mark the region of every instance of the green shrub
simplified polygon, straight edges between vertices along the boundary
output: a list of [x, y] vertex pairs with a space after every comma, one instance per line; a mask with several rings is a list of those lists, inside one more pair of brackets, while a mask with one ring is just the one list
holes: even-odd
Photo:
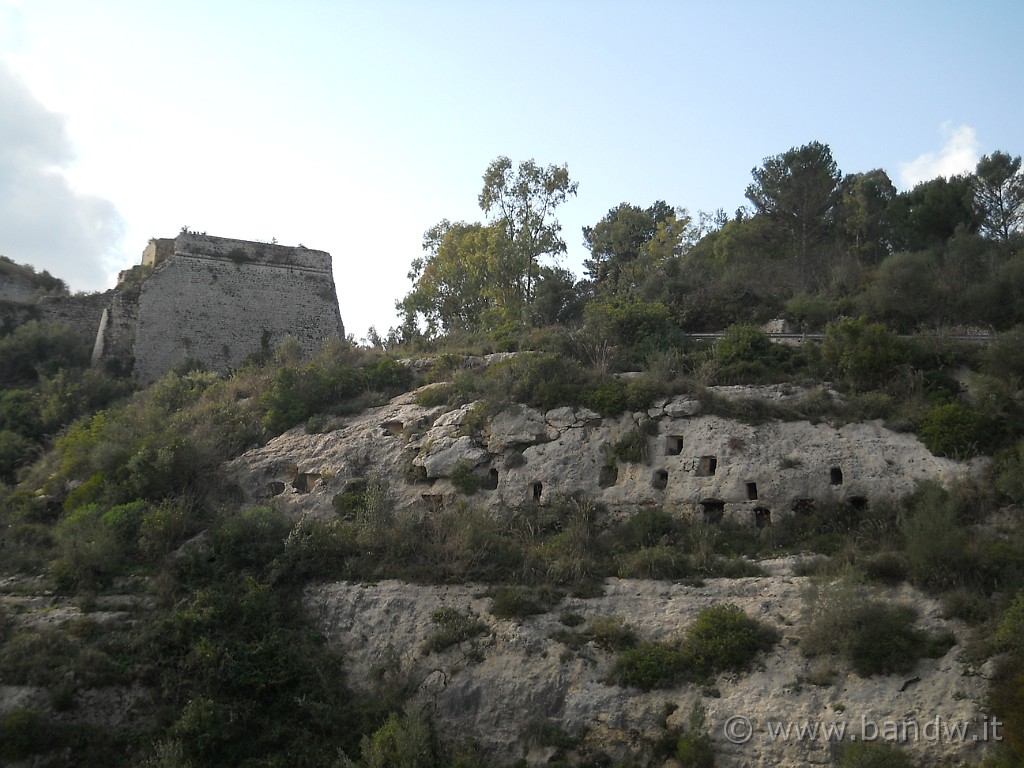
[[616, 659], [608, 675], [608, 683], [616, 685], [633, 687], [644, 691], [675, 687], [682, 678], [687, 665], [684, 657], [674, 645], [654, 642], [640, 642], [634, 647], [621, 652]]
[[804, 332], [819, 330], [841, 313], [838, 303], [824, 296], [816, 295], [801, 294], [793, 297], [785, 305], [785, 313], [798, 323]]
[[640, 365], [652, 352], [672, 346], [676, 335], [672, 322], [669, 308], [661, 302], [649, 301], [631, 295], [597, 299], [586, 304], [584, 308], [584, 329], [587, 336], [615, 348], [623, 363], [632, 367]]
[[1020, 653], [1011, 656], [997, 667], [997, 674], [990, 684], [988, 707], [988, 711], [1002, 722], [1004, 739], [1002, 745], [1005, 762], [993, 761], [996, 766], [1019, 767], [1024, 756], [1024, 675]]
[[772, 345], [768, 335], [756, 326], [732, 325], [725, 330], [723, 336], [715, 343], [715, 354], [720, 366], [726, 366], [739, 363], [763, 362], [771, 356]]
[[715, 755], [711, 739], [707, 733], [687, 731], [679, 736], [676, 746], [675, 756], [681, 768], [715, 768]]
[[156, 560], [170, 553], [183, 543], [192, 529], [192, 522], [187, 503], [181, 499], [168, 499], [151, 506], [142, 518], [139, 528], [138, 547], [143, 556], [150, 560]]
[[558, 584], [582, 587], [599, 573], [601, 567], [599, 546], [594, 534], [595, 509], [592, 503], [571, 498], [558, 498], [547, 511], [558, 528], [552, 534], [537, 542], [531, 547], [528, 555], [534, 562], [537, 569], [546, 580]]
[[349, 574], [350, 560], [359, 550], [356, 540], [356, 532], [353, 526], [340, 520], [325, 522], [304, 516], [293, 527], [285, 539], [282, 551], [275, 563], [276, 570], [281, 578], [301, 583], [314, 579], [342, 578]]
[[350, 350], [342, 346], [328, 344], [313, 360], [299, 367], [285, 364], [278, 368], [262, 397], [262, 404], [266, 412], [265, 422], [268, 429], [276, 433], [282, 432], [304, 421], [316, 412], [354, 397], [367, 390], [369, 383], [376, 374], [384, 386], [400, 374], [389, 364], [381, 364], [381, 370], [371, 369], [370, 375], [350, 362]]
[[904, 673], [913, 669], [919, 659], [926, 656], [942, 655], [955, 641], [949, 642], [944, 638], [931, 639], [926, 633], [915, 628], [916, 612], [907, 606], [876, 604], [861, 607], [852, 614], [852, 634], [847, 643], [849, 657], [855, 672], [862, 677], [878, 674]]
[[650, 547], [675, 541], [683, 526], [681, 521], [662, 509], [650, 507], [641, 509], [611, 531], [618, 545], [628, 549]]
[[703, 609], [688, 628], [681, 647], [681, 655], [685, 663], [687, 677], [695, 681], [711, 678], [724, 671], [741, 671], [748, 668], [759, 651], [770, 649], [778, 641], [778, 634], [776, 630], [749, 617], [738, 606], [727, 604], [713, 606]]
[[1024, 380], [1024, 325], [1018, 325], [1001, 335], [992, 343], [987, 346], [983, 355], [983, 367], [986, 373], [996, 376], [1011, 382], [1018, 388]]
[[4, 429], [0, 431], [0, 482], [14, 485], [16, 481], [16, 470], [30, 461], [34, 444], [28, 439], [12, 431]]
[[842, 742], [841, 755], [838, 765], [842, 768], [912, 768], [915, 764], [906, 753], [890, 743], [881, 741]]
[[[647, 411], [653, 401], [664, 393], [664, 389], [656, 385], [647, 378], [643, 377], [628, 382], [625, 387], [625, 405], [627, 411]], [[656, 422], [651, 422], [656, 430]]]
[[930, 409], [925, 415], [918, 430], [918, 434], [922, 441], [933, 454], [959, 459], [965, 459], [977, 454], [986, 440], [986, 420], [972, 409], [957, 403], [948, 403]]
[[91, 342], [72, 327], [59, 323], [40, 322], [32, 320], [17, 327], [11, 334], [0, 338], [0, 360], [5, 361], [0, 371], [0, 390], [18, 384], [31, 384], [42, 378], [52, 376], [62, 369], [82, 368], [88, 365], [91, 351]]
[[622, 651], [634, 647], [637, 642], [637, 637], [634, 631], [618, 616], [598, 616], [591, 619], [589, 623], [589, 629], [586, 633], [588, 640], [593, 641], [598, 648], [607, 651]]
[[545, 613], [560, 602], [563, 596], [561, 593], [547, 588], [536, 588], [520, 586], [503, 586], [490, 589], [487, 594], [492, 600], [488, 611], [497, 618], [520, 620], [532, 615]]
[[381, 727], [371, 735], [363, 737], [361, 744], [361, 759], [357, 765], [361, 768], [391, 768], [399, 765], [405, 768], [434, 768], [437, 764], [434, 748], [434, 738], [426, 713], [411, 706], [402, 714], [392, 713]]
[[997, 648], [1004, 652], [1009, 652], [1019, 656], [1024, 655], [1024, 589], [1016, 594], [1015, 598], [1003, 616], [996, 630], [994, 641]]
[[585, 618], [578, 613], [566, 611], [561, 614], [559, 618], [559, 622], [566, 626], [571, 627], [579, 626], [585, 623]]
[[865, 559], [862, 564], [865, 574], [870, 580], [890, 585], [896, 585], [908, 578], [910, 570], [909, 564], [904, 556], [899, 553], [890, 551], [877, 553]]
[[31, 756], [54, 748], [52, 737], [52, 724], [37, 710], [27, 707], [21, 707], [9, 711], [0, 718], [0, 756], [12, 760], [23, 760]]
[[1001, 497], [1007, 501], [1017, 504], [1024, 503], [1024, 439], [1017, 442], [1014, 446], [1001, 452], [997, 457], [993, 465], [993, 473], [992, 484]]
[[382, 356], [364, 370], [366, 385], [369, 389], [390, 394], [396, 394], [406, 391], [412, 381], [412, 373], [409, 367], [392, 358]]
[[453, 469], [449, 477], [450, 481], [457, 491], [463, 495], [468, 496], [474, 495], [481, 488], [481, 479], [475, 471], [473, 465], [466, 461], [460, 461]]
[[853, 389], [863, 391], [882, 388], [894, 378], [899, 367], [907, 363], [907, 351], [899, 339], [882, 325], [869, 323], [862, 319], [847, 319], [830, 323], [825, 330], [825, 337], [822, 347], [822, 359], [832, 374], [846, 381]]
[[991, 620], [995, 609], [987, 595], [976, 589], [968, 587], [960, 587], [947, 592], [942, 595], [942, 615], [946, 618], [955, 618], [976, 626], [981, 625]]
[[436, 384], [431, 386], [426, 386], [417, 392], [414, 399], [417, 405], [428, 408], [440, 406], [448, 404], [451, 398], [452, 388], [445, 384]]
[[500, 403], [517, 402], [542, 410], [546, 410], [565, 405], [580, 405], [590, 376], [577, 361], [560, 355], [544, 353], [524, 353], [489, 368], [483, 377], [483, 394], [487, 400]]
[[982, 571], [976, 555], [976, 543], [969, 541], [961, 516], [962, 512], [958, 501], [945, 489], [934, 483], [922, 483], [909, 501], [909, 510], [904, 519], [902, 527], [906, 556], [909, 562], [911, 579], [917, 584], [932, 589], [948, 589], [975, 579]]
[[81, 588], [94, 589], [122, 570], [129, 557], [129, 548], [112, 525], [105, 521], [102, 508], [97, 505], [89, 505], [69, 514], [59, 522], [54, 531], [59, 554], [51, 567], [51, 573], [63, 589]]
[[[621, 651], [634, 647], [638, 641], [635, 633], [619, 616], [598, 616], [591, 619], [588, 626], [584, 630], [577, 632], [571, 632], [567, 630], [558, 630], [551, 637], [576, 651], [591, 641], [603, 651]], [[578, 616], [578, 621], [565, 621], [566, 614], [563, 614], [559, 621], [567, 626], [576, 626], [584, 620]]]
[[809, 657], [825, 654], [833, 654], [846, 659], [860, 677], [910, 672], [921, 658], [942, 656], [955, 642], [955, 638], [943, 634], [931, 635], [915, 627], [917, 612], [912, 606], [886, 603], [876, 600], [865, 600], [859, 591], [846, 586], [833, 586], [819, 593], [812, 607], [812, 615], [801, 640], [801, 650]]
[[627, 410], [627, 395], [625, 385], [615, 379], [608, 378], [600, 381], [587, 388], [582, 399], [582, 404], [592, 410], [605, 417], [616, 417]]
[[615, 559], [617, 575], [621, 578], [654, 579], [676, 579], [685, 578], [690, 572], [688, 560], [680, 550], [670, 546], [655, 545], [643, 547], [617, 555]]
[[357, 514], [365, 508], [367, 498], [368, 480], [364, 478], [354, 478], [347, 480], [341, 491], [332, 498], [332, 505], [341, 519], [354, 519]]
[[292, 528], [291, 521], [281, 512], [270, 508], [252, 507], [225, 517], [214, 530], [212, 537], [217, 566], [225, 572], [249, 570], [255, 572], [263, 572], [283, 550], [286, 538]]
[[624, 462], [637, 464], [647, 463], [650, 457], [650, 449], [647, 430], [643, 425], [637, 424], [621, 438], [606, 449], [609, 455]]

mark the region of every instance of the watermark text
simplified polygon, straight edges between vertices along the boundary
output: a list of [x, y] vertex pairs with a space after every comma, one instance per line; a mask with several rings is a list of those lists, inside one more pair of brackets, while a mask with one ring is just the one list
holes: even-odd
[[828, 742], [853, 741], [922, 742], [941, 743], [1003, 741], [1003, 722], [994, 717], [976, 721], [947, 719], [940, 716], [924, 720], [914, 718], [894, 719], [876, 719], [863, 716], [857, 719], [787, 721], [770, 719], [758, 722], [744, 716], [733, 716], [726, 719], [722, 726], [722, 732], [726, 739], [735, 744], [746, 744], [756, 737], [770, 743], [818, 741]]

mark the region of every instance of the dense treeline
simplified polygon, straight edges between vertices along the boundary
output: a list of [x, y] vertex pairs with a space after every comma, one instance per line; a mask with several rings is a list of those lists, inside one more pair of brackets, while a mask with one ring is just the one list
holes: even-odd
[[1006, 329], [1024, 321], [1024, 257], [1021, 252], [1024, 191], [1021, 158], [998, 151], [981, 159], [974, 173], [927, 181], [900, 193], [883, 169], [843, 175], [826, 145], [814, 142], [765, 159], [745, 192], [750, 204], [729, 217], [722, 212], [697, 215], [659, 201], [646, 208], [624, 202], [582, 233], [589, 253], [582, 280], [552, 263], [566, 248], [553, 210], [577, 189], [564, 166], [544, 169], [527, 160], [514, 172], [507, 158], [499, 158], [486, 173], [480, 199], [490, 223], [441, 222], [424, 237], [425, 256], [413, 262], [413, 289], [398, 305], [404, 319], [387, 341], [422, 341], [443, 332], [480, 332], [507, 336], [515, 326], [557, 324], [592, 327], [624, 309], [657, 317], [677, 331], [720, 330], [729, 325], [786, 317], [806, 330], [820, 330], [828, 321], [844, 315], [865, 316], [900, 331], [956, 325]]

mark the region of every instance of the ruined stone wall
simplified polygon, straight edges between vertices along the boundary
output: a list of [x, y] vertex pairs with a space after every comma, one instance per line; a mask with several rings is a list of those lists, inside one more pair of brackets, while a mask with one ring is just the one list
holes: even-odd
[[25, 303], [33, 301], [39, 292], [39, 287], [31, 281], [23, 278], [19, 275], [0, 272], [0, 299], [14, 302]]
[[114, 289], [99, 293], [78, 294], [70, 296], [43, 296], [37, 304], [38, 318], [44, 322], [58, 322], [66, 324], [90, 339], [94, 337], [104, 310], [115, 294]]
[[139, 289], [136, 287], [128, 290], [112, 291], [110, 301], [103, 310], [98, 324], [92, 356], [92, 365], [103, 364], [114, 370], [128, 372], [133, 370], [134, 360], [134, 346], [138, 321]]
[[153, 266], [165, 260], [174, 253], [176, 239], [164, 238], [158, 239], [154, 238], [148, 244], [143, 252], [142, 261], [142, 265], [147, 266]]
[[[131, 344], [136, 379], [148, 383], [185, 360], [197, 360], [211, 370], [221, 371], [241, 366], [248, 357], [266, 347], [273, 347], [289, 336], [297, 340], [306, 354], [314, 352], [331, 335], [344, 335], [331, 268], [331, 255], [321, 251], [184, 233], [176, 238], [174, 254], [158, 265], [142, 285], [137, 307], [137, 324]], [[113, 332], [116, 340], [104, 342], [104, 349], [124, 346], [132, 324], [128, 307], [122, 307], [122, 323]], [[112, 334], [110, 322], [117, 319], [110, 313], [106, 335]]]

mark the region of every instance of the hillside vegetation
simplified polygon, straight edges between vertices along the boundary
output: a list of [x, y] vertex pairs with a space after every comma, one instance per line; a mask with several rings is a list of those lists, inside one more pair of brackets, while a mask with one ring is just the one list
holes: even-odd
[[[942, 599], [947, 614], [971, 625], [970, 652], [980, 661], [1001, 653], [989, 706], [1006, 724], [1007, 740], [987, 758], [993, 766], [1024, 761], [1024, 645], [1024, 532], [1018, 521], [1024, 498], [1024, 255], [1021, 251], [1024, 186], [1019, 159], [995, 152], [971, 176], [936, 180], [899, 194], [880, 170], [843, 177], [822, 144], [813, 143], [765, 160], [747, 191], [751, 209], [696, 218], [660, 202], [646, 208], [623, 203], [583, 233], [591, 255], [583, 281], [547, 261], [565, 249], [552, 211], [577, 188], [565, 168], [497, 160], [487, 169], [480, 201], [487, 223], [440, 223], [425, 234], [425, 256], [412, 266], [413, 290], [400, 302], [404, 323], [363, 347], [335, 338], [310, 360], [289, 343], [223, 375], [182, 366], [141, 391], [118, 373], [88, 367], [88, 351], [58, 326], [28, 322], [0, 339], [0, 578], [0, 682], [46, 691], [45, 703], [0, 711], [0, 761], [39, 765], [83, 764], [173, 766], [489, 765], [476, 745], [445, 742], [425, 713], [406, 706], [416, 683], [383, 669], [374, 695], [355, 694], [346, 687], [343, 659], [301, 612], [301, 589], [316, 580], [340, 579], [486, 584], [494, 617], [519, 618], [554, 609], [568, 595], [597, 595], [606, 576], [678, 580], [751, 575], [760, 557], [816, 552], [805, 568], [823, 584], [803, 649], [869, 676], [908, 669], [918, 658], [944, 653], [951, 641], [916, 628], [914, 615], [870, 600], [856, 607], [843, 593], [903, 581]], [[563, 499], [493, 517], [467, 504], [412, 516], [394, 516], [386, 506], [386, 477], [340, 491], [332, 521], [291, 520], [274, 507], [245, 507], [219, 472], [224, 463], [292, 428], [327, 432], [343, 417], [433, 381], [418, 397], [443, 406], [481, 401], [480, 418], [505, 403], [585, 406], [605, 416], [641, 410], [658, 397], [685, 392], [699, 396], [717, 413], [753, 423], [770, 419], [884, 420], [892, 429], [915, 432], [936, 455], [992, 458], [973, 485], [949, 489], [926, 485], [911, 497], [861, 510], [843, 507], [778, 522], [769, 537], [742, 526], [708, 524], [655, 508], [614, 524], [586, 499]], [[751, 656], [769, 651], [779, 638], [732, 605], [708, 610], [676, 644], [647, 641], [611, 621], [564, 635], [567, 644], [593, 642], [619, 655], [608, 685], [656, 688], [710, 683], [724, 671], [741, 675]], [[708, 385], [783, 382], [829, 385], [844, 395], [791, 410], [762, 403], [715, 401]], [[632, 756], [636, 766], [675, 755], [683, 765], [713, 765], [714, 756], [697, 716], [691, 726]], [[147, 691], [146, 716], [120, 724], [88, 723], [89, 691], [134, 687]], [[439, 613], [428, 653], [470, 641], [483, 630], [473, 617]], [[825, 336], [796, 346], [774, 345], [757, 324], [780, 316]], [[610, 757], [583, 751], [569, 734], [545, 731], [559, 761], [609, 766]], [[65, 623], [41, 622], [27, 606], [43, 593], [70, 611]], [[480, 373], [461, 366], [465, 354], [528, 350]], [[987, 343], [954, 341], [932, 331], [953, 326], [982, 326], [995, 332]], [[880, 751], [869, 764], [851, 750], [842, 765], [903, 765], [900, 752]], [[124, 624], [108, 623], [104, 605], [129, 604]], [[725, 329], [715, 343], [693, 340], [688, 332]], [[626, 461], [639, 444], [616, 446]]]

